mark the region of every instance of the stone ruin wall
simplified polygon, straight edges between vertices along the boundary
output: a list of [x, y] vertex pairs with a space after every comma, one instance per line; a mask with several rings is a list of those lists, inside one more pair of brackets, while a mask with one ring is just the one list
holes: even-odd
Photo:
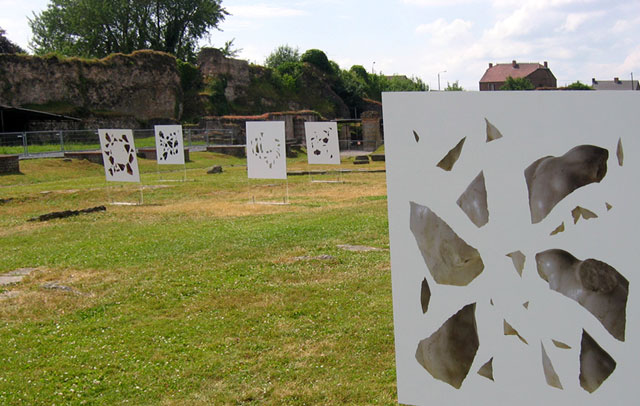
[[76, 110], [105, 112], [109, 115], [129, 116], [143, 121], [161, 118], [179, 119], [181, 111], [182, 90], [175, 58], [168, 54], [152, 51], [137, 51], [129, 55], [115, 54], [101, 60], [84, 60], [75, 58], [61, 59], [54, 57], [42, 57], [18, 55], [0, 55], [0, 104], [18, 107], [29, 106], [66, 105], [73, 106]]
[[227, 85], [225, 89], [225, 96], [228, 101], [233, 101], [242, 96], [250, 84], [251, 78], [249, 64], [246, 60], [242, 60], [225, 57], [219, 49], [213, 48], [202, 48], [198, 56], [197, 64], [203, 77], [208, 78], [214, 78], [224, 76], [227, 80]]

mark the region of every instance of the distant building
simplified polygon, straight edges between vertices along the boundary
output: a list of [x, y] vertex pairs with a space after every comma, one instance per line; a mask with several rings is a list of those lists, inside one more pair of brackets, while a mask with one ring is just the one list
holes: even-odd
[[556, 78], [548, 67], [546, 60], [543, 65], [536, 63], [519, 63], [514, 60], [509, 64], [495, 64], [489, 63], [489, 67], [484, 74], [479, 83], [479, 91], [491, 91], [498, 90], [505, 84], [507, 77], [518, 78], [528, 78], [536, 88], [557, 88], [557, 82]]
[[620, 80], [616, 76], [613, 81], [602, 81], [592, 78], [592, 82], [591, 86], [596, 90], [640, 90], [640, 84], [638, 80]]

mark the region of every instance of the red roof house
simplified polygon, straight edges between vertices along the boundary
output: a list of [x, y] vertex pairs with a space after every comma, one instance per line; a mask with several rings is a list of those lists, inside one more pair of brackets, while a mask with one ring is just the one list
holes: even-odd
[[518, 63], [514, 60], [509, 64], [495, 64], [489, 63], [489, 67], [484, 74], [479, 83], [479, 91], [488, 91], [499, 90], [509, 76], [513, 78], [526, 78], [530, 80], [536, 88], [544, 87], [549, 88], [553, 88], [557, 87], [557, 80], [551, 71], [548, 67], [546, 60], [543, 65], [536, 63]]

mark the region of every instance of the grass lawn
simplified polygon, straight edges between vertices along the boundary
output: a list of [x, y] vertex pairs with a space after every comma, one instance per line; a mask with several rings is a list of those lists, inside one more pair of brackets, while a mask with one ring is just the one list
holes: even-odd
[[[108, 203], [109, 199], [136, 200], [140, 186], [106, 185], [103, 167], [83, 161], [50, 159], [20, 161], [22, 175], [0, 176], [0, 274], [20, 268], [36, 268], [20, 283], [0, 288], [0, 405], [106, 405], [117, 404], [152, 405], [392, 405], [396, 398], [385, 173], [344, 173], [345, 183], [311, 183], [309, 176], [291, 176], [288, 181], [289, 205], [248, 204], [250, 198], [282, 198], [287, 186], [280, 181], [247, 181], [245, 160], [196, 151], [187, 165], [186, 182], [175, 182], [185, 174], [181, 167], [173, 173], [149, 160], [141, 160], [144, 206], [107, 206], [107, 211], [45, 222], [27, 222], [29, 218], [53, 211], [82, 209]], [[337, 244], [366, 245], [382, 249], [374, 252], [353, 252], [340, 249]], [[288, 161], [289, 170], [307, 170], [305, 155]], [[206, 175], [207, 167], [223, 165], [223, 174]], [[384, 169], [384, 162], [373, 162], [364, 169]], [[342, 168], [362, 169], [344, 158]], [[50, 282], [68, 289], [46, 289]], [[326, 253], [330, 259], [312, 259]]]

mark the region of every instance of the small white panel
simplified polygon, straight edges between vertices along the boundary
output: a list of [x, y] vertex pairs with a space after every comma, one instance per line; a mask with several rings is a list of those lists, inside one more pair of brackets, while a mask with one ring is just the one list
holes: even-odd
[[107, 181], [130, 182], [140, 182], [140, 177], [132, 129], [99, 129], [98, 131], [103, 159], [106, 178]]
[[285, 122], [246, 122], [246, 140], [248, 177], [260, 179], [287, 179], [286, 165]]
[[340, 165], [340, 154], [337, 127], [337, 123], [333, 122], [305, 122], [305, 131], [308, 160], [308, 164], [321, 164]]
[[154, 127], [155, 132], [157, 164], [185, 165], [184, 152], [184, 146], [182, 129], [182, 125], [158, 125]]

